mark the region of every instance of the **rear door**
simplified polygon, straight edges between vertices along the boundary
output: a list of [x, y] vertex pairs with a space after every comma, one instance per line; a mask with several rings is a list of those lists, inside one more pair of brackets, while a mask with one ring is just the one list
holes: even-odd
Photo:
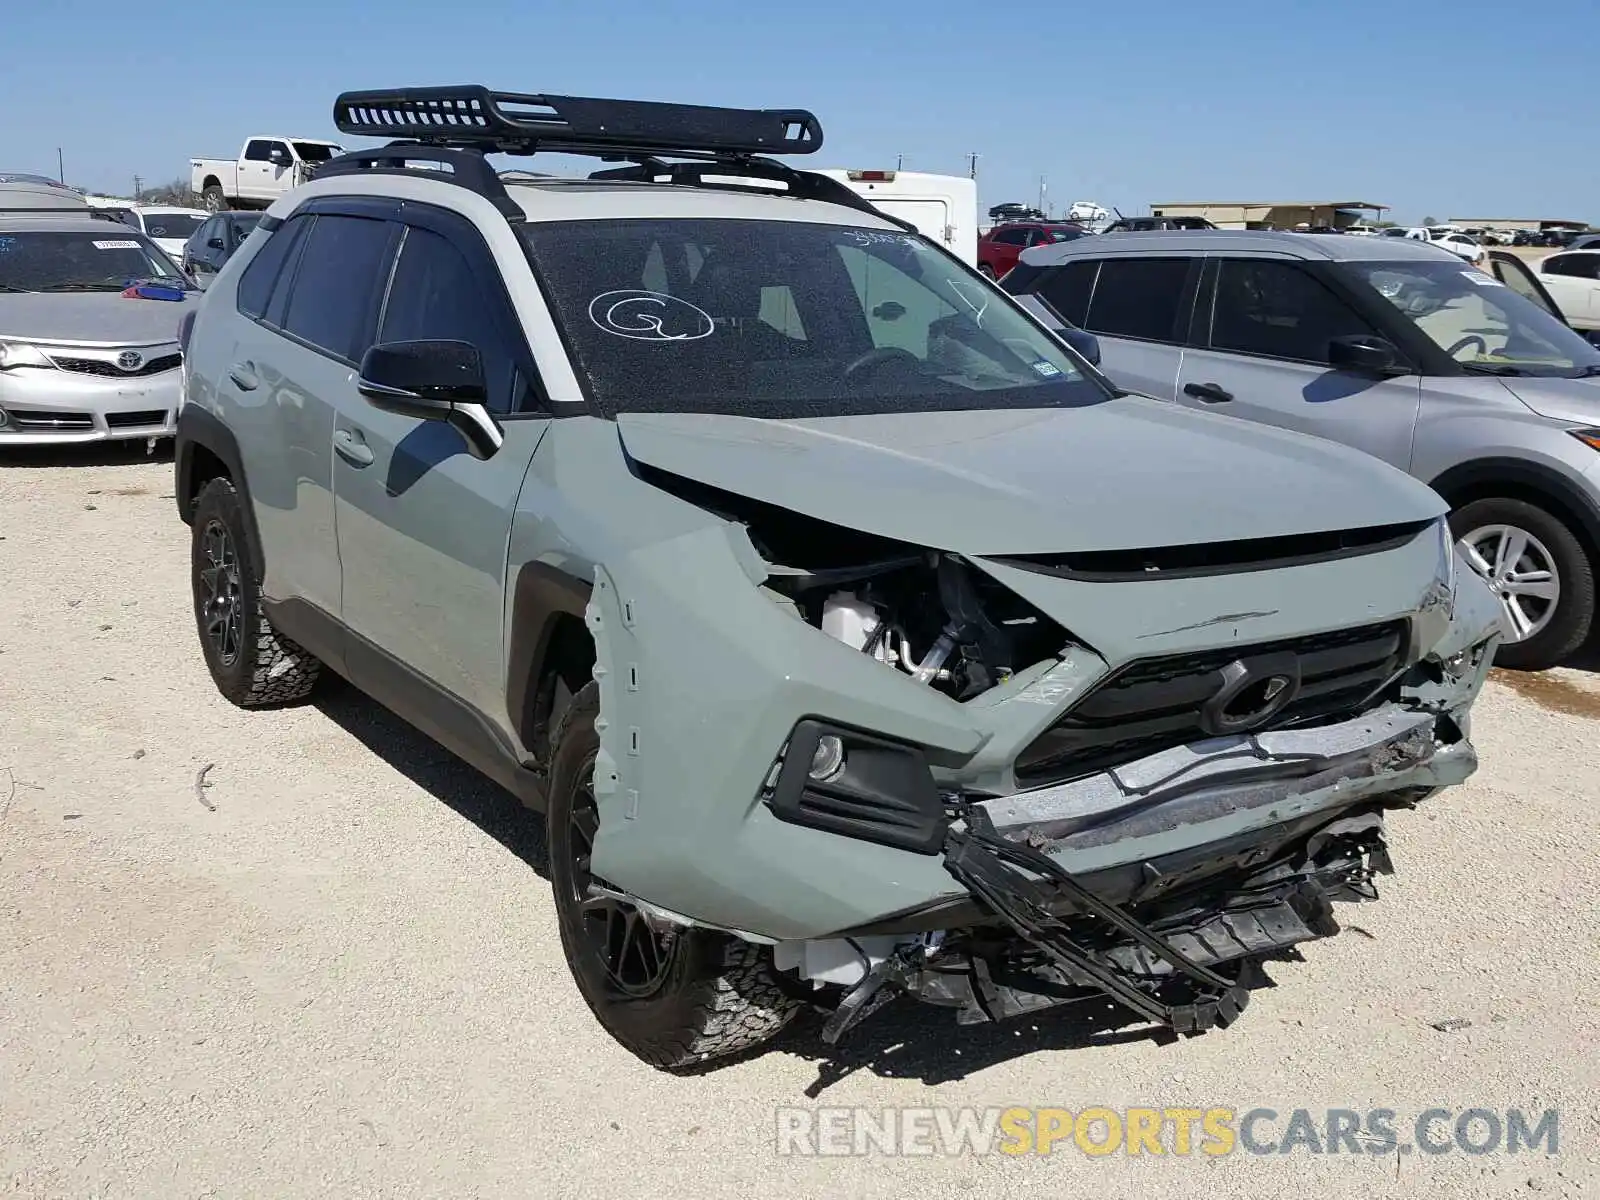
[[1414, 430], [1421, 402], [1421, 376], [1384, 377], [1334, 370], [1328, 365], [1328, 343], [1337, 336], [1382, 336], [1351, 302], [1298, 260], [1267, 257], [1219, 257], [1210, 259], [1195, 316], [1195, 347], [1185, 353], [1177, 395], [1182, 404], [1312, 434], [1365, 451], [1403, 469], [1409, 469]]
[[1195, 256], [1176, 254], [1163, 256], [1118, 256], [1097, 260], [1073, 260], [1051, 273], [1035, 289], [1063, 318], [1097, 335], [1102, 353], [1101, 368], [1118, 386], [1168, 401], [1174, 400], [1201, 259]]
[[1496, 250], [1488, 253], [1488, 266], [1495, 277], [1503, 284], [1522, 295], [1561, 321], [1565, 319], [1559, 306], [1549, 291], [1519, 256]]
[[1539, 264], [1539, 273], [1543, 283], [1558, 305], [1567, 322], [1575, 328], [1586, 329], [1600, 328], [1600, 253], [1584, 252], [1551, 255]]
[[[504, 622], [508, 542], [513, 512], [529, 464], [550, 423], [528, 347], [493, 256], [472, 224], [455, 213], [408, 203], [400, 216], [405, 225], [374, 340], [384, 342], [443, 339], [469, 341], [480, 350], [489, 387], [489, 407], [503, 424], [504, 444], [489, 460], [475, 459], [454, 427], [379, 410], [365, 403], [352, 386], [334, 427], [334, 472], [345, 625], [354, 636], [347, 653], [352, 679], [382, 696], [418, 695], [406, 678], [411, 673], [495, 722], [509, 735], [504, 682]], [[407, 714], [426, 725], [427, 712]]]

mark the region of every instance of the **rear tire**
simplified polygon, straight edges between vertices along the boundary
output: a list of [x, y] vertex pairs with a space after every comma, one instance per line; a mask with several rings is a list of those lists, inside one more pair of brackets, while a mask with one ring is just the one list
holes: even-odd
[[980, 274], [992, 281], [996, 279], [995, 271], [987, 264], [980, 264], [979, 269]]
[[201, 193], [201, 204], [207, 211], [215, 213], [226, 211], [228, 207], [227, 199], [220, 185], [212, 184], [204, 187]]
[[[1535, 504], [1518, 499], [1493, 497], [1471, 502], [1450, 515], [1451, 528], [1475, 570], [1486, 577], [1501, 603], [1508, 628], [1517, 623], [1531, 632], [1518, 641], [1503, 641], [1496, 654], [1495, 664], [1508, 669], [1536, 671], [1559, 665], [1586, 643], [1594, 622], [1596, 597], [1595, 570], [1582, 543], [1563, 520]], [[1533, 573], [1536, 586], [1547, 573], [1557, 592], [1553, 605], [1516, 588], [1529, 588], [1529, 582], [1518, 582]], [[1496, 550], [1504, 540], [1514, 554], [1520, 545], [1517, 561], [1500, 563], [1500, 577], [1494, 577]]]
[[207, 481], [196, 500], [192, 520], [191, 569], [195, 619], [206, 663], [219, 692], [237, 706], [248, 709], [291, 704], [309, 696], [320, 674], [321, 662], [290, 639], [277, 632], [262, 610], [259, 579], [254, 570], [253, 542], [243, 517], [243, 501], [229, 479], [221, 477]]
[[[582, 996], [604, 1029], [634, 1055], [658, 1069], [673, 1070], [744, 1051], [768, 1041], [788, 1024], [800, 1007], [777, 982], [768, 949], [734, 937], [697, 928], [654, 931], [631, 904], [584, 905], [591, 879], [587, 865], [598, 818], [591, 781], [600, 741], [593, 725], [599, 710], [599, 686], [591, 681], [577, 693], [552, 736], [548, 819], [551, 875], [563, 951]], [[643, 938], [654, 948], [639, 950]]]

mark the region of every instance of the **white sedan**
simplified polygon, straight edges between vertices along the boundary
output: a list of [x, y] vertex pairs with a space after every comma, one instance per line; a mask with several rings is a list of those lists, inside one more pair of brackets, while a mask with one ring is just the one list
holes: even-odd
[[1539, 260], [1536, 268], [1541, 282], [1559, 307], [1568, 324], [1578, 330], [1600, 330], [1600, 248], [1559, 252]]
[[1475, 265], [1480, 265], [1484, 260], [1486, 251], [1483, 246], [1469, 236], [1459, 233], [1444, 233], [1435, 235], [1429, 238], [1430, 243], [1447, 250]]
[[176, 262], [181, 262], [184, 246], [187, 240], [211, 214], [201, 209], [156, 205], [139, 205], [132, 208], [124, 220], [142, 231]]

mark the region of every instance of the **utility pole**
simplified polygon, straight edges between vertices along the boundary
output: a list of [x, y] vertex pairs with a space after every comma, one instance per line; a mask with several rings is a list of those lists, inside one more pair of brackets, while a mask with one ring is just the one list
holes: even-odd
[[897, 154], [896, 172], [903, 170], [904, 154]]
[[1047, 182], [1045, 176], [1041, 176], [1039, 188], [1039, 211], [1048, 217], [1048, 210], [1046, 206], [1047, 200]]
[[142, 200], [142, 177], [136, 174], [133, 178], [134, 194], [133, 198], [137, 202]]
[[977, 173], [977, 163], [980, 156], [977, 152], [969, 153], [969, 177], [975, 180]]
[[63, 184], [65, 183], [64, 176], [64, 163], [62, 149], [58, 146], [58, 180]]

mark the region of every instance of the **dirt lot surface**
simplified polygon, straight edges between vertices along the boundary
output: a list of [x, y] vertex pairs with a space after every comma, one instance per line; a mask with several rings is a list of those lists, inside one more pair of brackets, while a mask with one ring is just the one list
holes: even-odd
[[[1474, 730], [1485, 765], [1470, 784], [1393, 820], [1397, 873], [1378, 904], [1340, 908], [1347, 932], [1282, 965], [1233, 1029], [1167, 1045], [1102, 1013], [1063, 1011], [1039, 1022], [960, 1032], [944, 1012], [891, 1008], [833, 1054], [806, 1024], [765, 1054], [687, 1078], [651, 1072], [608, 1040], [580, 1001], [560, 954], [535, 824], [503, 794], [346, 687], [298, 710], [248, 716], [220, 700], [202, 667], [188, 606], [187, 533], [173, 515], [170, 466], [133, 452], [0, 460], [0, 1194], [34, 1197], [698, 1196], [1263, 1197], [1600, 1196], [1600, 782], [1595, 773], [1600, 686], [1579, 670], [1490, 685]], [[777, 1154], [774, 1109], [793, 1106], [1272, 1107], [1284, 1118], [1258, 1138], [1281, 1139], [1292, 1109], [1396, 1109], [1401, 1127], [1428, 1107], [1559, 1110], [1559, 1153], [1187, 1156], [1087, 1158], [1066, 1141], [1049, 1156], [807, 1158]]]

